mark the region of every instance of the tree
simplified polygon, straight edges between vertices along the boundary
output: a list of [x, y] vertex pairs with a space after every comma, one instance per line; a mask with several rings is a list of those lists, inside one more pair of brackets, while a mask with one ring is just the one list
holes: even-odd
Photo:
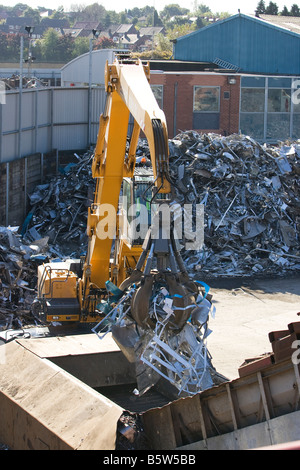
[[19, 3], [18, 3], [12, 7], [9, 8], [11, 8], [10, 10], [11, 16], [19, 16], [28, 8], [27, 4]]
[[74, 58], [79, 56], [85, 53], [89, 52], [89, 39], [85, 37], [78, 37], [74, 39], [72, 54], [73, 59]]
[[291, 16], [295, 16], [299, 17], [300, 15], [300, 10], [297, 4], [293, 4], [291, 8], [290, 13]]
[[106, 13], [106, 12], [105, 8], [101, 5], [97, 3], [93, 3], [93, 4], [87, 6], [78, 14], [76, 19], [79, 21], [96, 21], [101, 22], [99, 21], [104, 21]]
[[57, 49], [58, 47], [58, 38], [59, 38], [58, 34], [56, 30], [52, 28], [49, 28], [44, 35], [44, 37], [42, 41], [42, 55], [44, 60], [47, 61], [56, 61], [57, 59], [58, 53]]
[[280, 15], [285, 16], [289, 16], [290, 14], [286, 6], [284, 6], [280, 14]]
[[179, 16], [186, 15], [189, 11], [189, 10], [185, 8], [181, 8], [178, 4], [172, 4], [165, 6], [161, 13], [161, 17], [166, 19], [167, 20], [175, 16]]
[[54, 10], [50, 17], [52, 19], [64, 19], [66, 17], [64, 11], [64, 7], [62, 6], [60, 6], [56, 9], [58, 10]]
[[157, 11], [155, 10], [154, 9], [153, 16], [153, 24], [154, 28], [156, 26], [163, 26], [163, 24], [161, 20], [158, 15]]
[[201, 14], [206, 14], [210, 15], [211, 13], [210, 8], [207, 6], [203, 4], [201, 4], [196, 8], [195, 13], [199, 14], [203, 15]]
[[277, 4], [271, 1], [270, 1], [268, 6], [266, 8], [265, 14], [274, 15], [278, 15], [278, 8]]
[[256, 11], [259, 14], [265, 14], [266, 12], [266, 8], [264, 0], [260, 0], [257, 6]]
[[116, 47], [116, 45], [112, 39], [107, 37], [100, 37], [94, 44], [94, 45], [93, 49], [97, 50], [102, 49], [108, 49]]
[[33, 19], [33, 23], [34, 25], [38, 25], [40, 22], [40, 14], [38, 10], [36, 9], [30, 8], [32, 7], [28, 7], [24, 10], [23, 11], [21, 16], [24, 17], [29, 17]]

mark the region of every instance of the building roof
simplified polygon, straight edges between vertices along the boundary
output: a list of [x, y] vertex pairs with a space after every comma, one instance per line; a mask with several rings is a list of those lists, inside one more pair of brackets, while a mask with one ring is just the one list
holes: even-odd
[[83, 30], [78, 28], [79, 29], [71, 28], [63, 28], [63, 31], [64, 35], [70, 35], [70, 36], [75, 38], [78, 37]]
[[127, 33], [133, 34], [137, 32], [133, 24], [120, 24], [115, 31], [116, 34], [121, 35]]
[[33, 25], [34, 22], [32, 17], [7, 17], [6, 19], [6, 23], [7, 25], [22, 26], [29, 26]]
[[259, 14], [254, 16], [271, 24], [279, 27], [284, 28], [292, 32], [300, 34], [300, 17], [296, 17], [279, 15], [271, 15]]
[[165, 29], [166, 28], [158, 26], [160, 27], [141, 27], [140, 30], [140, 34], [143, 35], [150, 36], [161, 33], [165, 31]]

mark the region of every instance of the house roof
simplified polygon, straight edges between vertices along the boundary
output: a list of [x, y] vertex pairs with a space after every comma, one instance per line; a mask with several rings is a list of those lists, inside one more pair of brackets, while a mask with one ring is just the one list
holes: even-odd
[[78, 21], [74, 24], [73, 29], [90, 29], [92, 32], [92, 29], [101, 29], [102, 27], [102, 26], [99, 22], [95, 21], [94, 22], [82, 21]]
[[29, 17], [7, 17], [6, 20], [6, 24], [8, 25], [21, 26], [25, 25], [24, 26], [30, 25], [29, 26], [33, 25], [33, 18]]
[[136, 44], [137, 43], [143, 43], [148, 39], [146, 36], [142, 36], [135, 34], [127, 34], [123, 36], [120, 39], [123, 44], [132, 45]]
[[118, 27], [115, 31], [118, 35], [128, 33], [132, 33], [136, 32], [136, 30], [133, 24], [122, 24], [118, 26]]
[[75, 38], [79, 36], [82, 31], [82, 29], [76, 28], [77, 29], [73, 28], [63, 28], [63, 33], [66, 35], [70, 35], [70, 36]]
[[49, 28], [68, 28], [69, 26], [69, 21], [66, 19], [59, 19], [43, 18], [41, 21], [41, 26]]
[[160, 26], [158, 27], [141, 27], [140, 30], [140, 34], [142, 35], [151, 36], [157, 34], [158, 34], [164, 31], [164, 27], [160, 27]]

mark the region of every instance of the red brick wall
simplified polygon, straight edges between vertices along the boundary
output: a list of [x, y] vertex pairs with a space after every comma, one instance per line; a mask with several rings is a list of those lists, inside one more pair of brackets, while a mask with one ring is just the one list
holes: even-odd
[[[220, 129], [194, 129], [205, 133], [212, 132], [224, 135], [239, 132], [239, 110], [240, 88], [240, 77], [236, 75], [236, 84], [232, 85], [228, 84], [228, 75], [201, 73], [174, 73], [166, 72], [164, 73], [151, 73], [151, 84], [160, 85], [164, 85], [163, 94], [164, 103], [163, 107], [167, 121], [169, 137], [173, 137], [180, 132], [193, 129], [193, 98], [194, 86], [220, 86]], [[176, 123], [174, 123], [174, 108], [176, 88], [177, 90], [177, 96]], [[230, 99], [224, 99], [224, 92], [230, 92]]]

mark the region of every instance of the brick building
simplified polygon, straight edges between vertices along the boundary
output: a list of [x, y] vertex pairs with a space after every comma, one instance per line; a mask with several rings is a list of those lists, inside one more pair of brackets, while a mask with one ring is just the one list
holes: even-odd
[[165, 113], [167, 121], [169, 136], [173, 137], [182, 130], [192, 129], [204, 132], [213, 132], [225, 135], [239, 132], [240, 75], [220, 74], [221, 73], [188, 71], [183, 72], [175, 71], [156, 71], [151, 73], [151, 85], [157, 100]]

